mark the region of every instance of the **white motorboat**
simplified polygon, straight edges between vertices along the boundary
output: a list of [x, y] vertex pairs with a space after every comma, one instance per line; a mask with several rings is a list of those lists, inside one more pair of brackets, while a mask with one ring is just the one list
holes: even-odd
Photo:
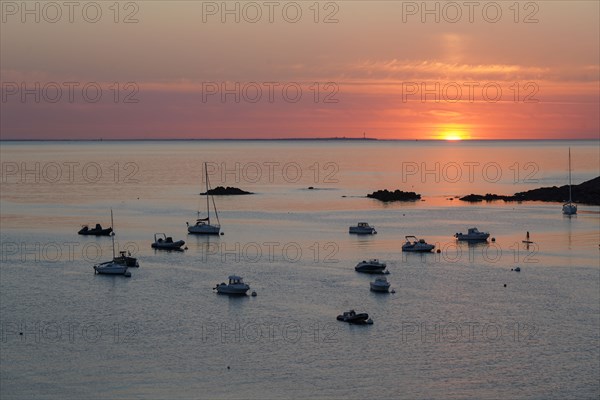
[[374, 227], [372, 227], [366, 222], [360, 222], [356, 225], [358, 226], [353, 226], [349, 227], [349, 233], [354, 234], [375, 234], [377, 233]]
[[360, 262], [354, 267], [357, 272], [370, 273], [382, 273], [386, 268], [386, 264], [381, 262], [377, 259], [372, 259], [368, 261], [364, 260]]
[[132, 274], [128, 270], [129, 267], [127, 265], [121, 264], [115, 261], [110, 261], [98, 264], [93, 267], [96, 274], [122, 275], [129, 277]]
[[387, 281], [386, 277], [379, 277], [374, 280], [374, 281], [370, 282], [370, 288], [372, 291], [381, 292], [388, 292], [390, 287], [390, 283]]
[[402, 247], [402, 251], [411, 252], [429, 252], [435, 248], [435, 245], [429, 244], [423, 239], [419, 239], [413, 235], [405, 236], [406, 241]]
[[[213, 196], [209, 194], [210, 186], [207, 170], [206, 163], [204, 165], [205, 174], [206, 192], [206, 198], [207, 218], [200, 218], [200, 211], [197, 212], [197, 218], [195, 224], [191, 226], [188, 221], [186, 223], [189, 233], [196, 234], [219, 235], [220, 231], [220, 224], [216, 207]], [[217, 221], [217, 223], [211, 223], [210, 214], [210, 201], [208, 200], [212, 200], [213, 207]]]
[[228, 277], [229, 281], [226, 283], [217, 284], [215, 288], [218, 293], [226, 294], [245, 295], [250, 288], [246, 283], [244, 283], [242, 278], [236, 275], [232, 275]]
[[173, 241], [172, 237], [168, 237], [163, 233], [154, 233], [154, 243], [152, 243], [151, 247], [156, 249], [173, 250], [181, 250], [181, 247], [186, 243], [183, 240]]
[[577, 206], [572, 202], [571, 181], [571, 158], [570, 147], [569, 149], [569, 198], [568, 202], [564, 203], [562, 207], [562, 211], [564, 215], [573, 215], [577, 214]]
[[481, 232], [475, 227], [471, 228], [468, 228], [468, 232], [466, 234], [460, 233], [455, 233], [454, 237], [458, 240], [461, 241], [484, 241], [488, 239], [490, 235], [488, 232]]

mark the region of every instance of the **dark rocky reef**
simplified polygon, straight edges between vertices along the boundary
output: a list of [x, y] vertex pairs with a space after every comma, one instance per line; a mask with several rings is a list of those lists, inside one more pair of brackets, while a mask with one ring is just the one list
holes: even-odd
[[379, 190], [367, 195], [368, 198], [373, 198], [384, 202], [403, 201], [415, 201], [421, 199], [421, 195], [414, 192], [405, 192], [398, 189], [394, 191], [389, 191], [386, 189], [384, 190]]
[[[492, 194], [480, 195], [472, 194], [460, 198], [460, 200], [469, 202], [490, 201], [500, 200], [507, 201], [536, 201], [559, 202], [564, 202], [568, 200], [569, 194], [568, 184], [560, 187], [555, 186], [551, 187], [544, 187], [516, 193], [512, 196], [508, 196]], [[572, 200], [576, 203], [594, 205], [600, 205], [600, 176], [577, 185], [572, 185]]]
[[199, 194], [204, 195], [208, 194], [215, 195], [244, 195], [255, 194], [241, 189], [233, 187], [229, 187], [217, 186], [216, 188], [208, 190], [207, 192], [201, 193]]
[[470, 202], [492, 201], [501, 200], [507, 201], [511, 201], [513, 200], [513, 196], [508, 196], [493, 194], [487, 193], [489, 194], [483, 195], [472, 194], [465, 196], [461, 197], [460, 200]]

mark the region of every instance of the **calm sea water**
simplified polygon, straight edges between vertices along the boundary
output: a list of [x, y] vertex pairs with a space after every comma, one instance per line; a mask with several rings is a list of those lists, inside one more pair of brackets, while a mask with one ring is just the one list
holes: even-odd
[[[206, 142], [110, 142], [2, 143], [0, 310], [1, 327], [0, 392], [2, 399], [207, 398], [557, 398], [597, 398], [600, 394], [600, 209], [580, 204], [577, 217], [564, 217], [558, 203], [463, 203], [453, 197], [473, 193], [509, 194], [542, 186], [563, 185], [568, 182], [567, 147], [571, 147], [574, 184], [599, 175], [599, 142], [460, 142], [281, 141], [261, 142], [210, 141]], [[110, 209], [114, 212], [117, 248], [131, 250], [141, 261], [131, 278], [95, 276], [91, 265], [111, 258], [111, 238], [86, 238], [75, 234], [82, 223], [110, 225]], [[215, 198], [224, 236], [208, 238], [187, 235], [185, 221], [193, 221], [199, 208], [205, 213], [203, 166], [206, 161], [211, 185], [236, 186], [256, 194]], [[379, 258], [387, 262], [394, 294], [383, 295], [369, 292], [371, 276], [355, 273], [354, 264], [366, 258]], [[258, 296], [232, 299], [215, 294], [212, 288], [233, 273], [242, 275]], [[424, 196], [421, 202], [385, 204], [363, 196], [382, 188], [416, 191]], [[455, 243], [451, 235], [472, 226], [491, 232], [496, 242], [474, 246]], [[156, 231], [184, 240], [189, 250], [179, 253], [156, 252], [149, 247]], [[405, 235], [416, 235], [436, 244], [441, 252], [423, 255], [400, 253]], [[335, 320], [336, 315], [351, 308], [371, 314], [373, 326], [350, 326]], [[379, 234], [363, 238], [347, 234], [348, 226], [368, 220]], [[522, 244], [528, 230], [533, 244]], [[519, 264], [521, 273], [510, 271]]]

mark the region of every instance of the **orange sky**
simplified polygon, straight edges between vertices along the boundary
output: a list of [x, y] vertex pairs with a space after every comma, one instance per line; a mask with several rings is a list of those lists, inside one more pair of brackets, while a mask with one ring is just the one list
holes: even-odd
[[[385, 139], [426, 139], [597, 138], [600, 130], [599, 2], [586, 1], [494, 2], [476, 2], [472, 9], [459, 2], [392, 2], [388, 1], [318, 2], [274, 2], [271, 9], [262, 2], [228, 2], [229, 14], [221, 2], [121, 2], [117, 11], [112, 2], [99, 2], [101, 9], [56, 9], [42, 1], [25, 12], [21, 2], [2, 2], [0, 61], [2, 100], [1, 139], [220, 138], [360, 137], [364, 135]], [[99, 87], [101, 98], [93, 102]]]

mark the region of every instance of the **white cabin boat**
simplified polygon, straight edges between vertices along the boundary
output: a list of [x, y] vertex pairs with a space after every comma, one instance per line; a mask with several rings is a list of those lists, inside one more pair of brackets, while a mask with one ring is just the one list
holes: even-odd
[[381, 292], [389, 292], [390, 284], [387, 280], [386, 277], [379, 277], [374, 280], [374, 281], [370, 282], [370, 288], [372, 291]]
[[349, 233], [352, 234], [375, 234], [377, 233], [374, 227], [372, 227], [366, 222], [360, 222], [356, 225], [358, 226], [353, 226], [349, 227]]
[[232, 275], [227, 278], [230, 280], [226, 283], [217, 284], [215, 288], [218, 293], [224, 294], [241, 295], [245, 295], [250, 288], [250, 286], [243, 282], [243, 278], [236, 275]]
[[458, 240], [461, 241], [484, 241], [488, 239], [490, 235], [489, 232], [481, 232], [475, 227], [471, 228], [468, 228], [468, 232], [466, 234], [460, 233], [455, 233], [454, 237]]

